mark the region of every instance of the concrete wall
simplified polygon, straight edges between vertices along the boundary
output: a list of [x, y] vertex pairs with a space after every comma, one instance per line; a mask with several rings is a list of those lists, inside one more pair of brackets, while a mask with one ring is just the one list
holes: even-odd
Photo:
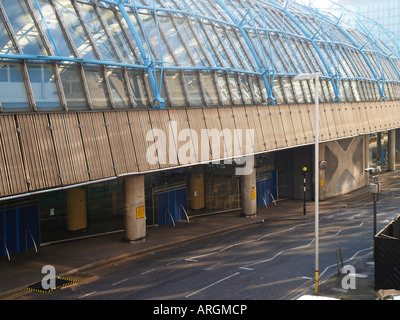
[[328, 162], [328, 166], [326, 170], [320, 170], [320, 198], [321, 200], [353, 191], [365, 186], [368, 182], [368, 177], [364, 170], [368, 165], [368, 151], [367, 136], [359, 136], [351, 138], [343, 139], [320, 144], [320, 161], [324, 160]]

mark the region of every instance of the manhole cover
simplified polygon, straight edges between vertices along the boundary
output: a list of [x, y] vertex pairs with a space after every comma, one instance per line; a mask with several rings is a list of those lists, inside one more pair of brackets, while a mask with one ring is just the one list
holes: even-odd
[[54, 286], [47, 289], [44, 289], [41, 282], [36, 283], [28, 287], [27, 286], [27, 290], [36, 292], [47, 293], [51, 292], [60, 288], [63, 287], [73, 284], [79, 281], [78, 279], [75, 279], [63, 277], [57, 277], [55, 280], [55, 284]]

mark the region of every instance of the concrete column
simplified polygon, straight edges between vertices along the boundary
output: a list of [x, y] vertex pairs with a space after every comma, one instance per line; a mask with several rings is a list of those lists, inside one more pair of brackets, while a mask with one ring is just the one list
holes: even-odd
[[242, 176], [242, 182], [241, 205], [242, 215], [245, 217], [251, 217], [256, 216], [257, 212], [256, 186], [256, 170], [254, 169], [251, 174], [246, 176]]
[[80, 187], [78, 188], [74, 188], [66, 190], [67, 214], [67, 231], [78, 231], [83, 230], [87, 228], [87, 210], [86, 187]]
[[192, 192], [191, 201], [191, 209], [196, 210], [203, 209], [205, 206], [205, 195], [204, 174], [204, 170], [202, 165], [197, 165], [199, 166], [195, 166], [192, 168], [191, 185], [191, 194]]
[[381, 166], [382, 164], [382, 160], [381, 162], [382, 156], [382, 143], [381, 138], [382, 140], [382, 136], [381, 132], [378, 132], [377, 135], [377, 139], [376, 156], [376, 162], [378, 166]]
[[395, 130], [392, 130], [388, 131], [388, 171], [390, 172], [395, 171], [396, 167], [396, 132]]
[[145, 187], [144, 176], [137, 176], [129, 177], [124, 180], [124, 198], [125, 234], [125, 241], [132, 242], [144, 239], [146, 235], [145, 202]]

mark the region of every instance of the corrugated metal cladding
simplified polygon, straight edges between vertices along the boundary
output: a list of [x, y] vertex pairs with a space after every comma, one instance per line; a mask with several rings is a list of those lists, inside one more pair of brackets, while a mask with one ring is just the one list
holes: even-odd
[[[215, 160], [216, 156], [204, 144], [211, 143], [211, 137], [207, 135], [213, 129], [222, 134], [233, 134], [235, 129], [241, 129], [245, 140], [247, 128], [253, 130], [249, 137], [256, 153], [314, 143], [314, 116], [315, 110], [313, 104], [292, 105], [207, 108], [185, 109], [110, 111], [101, 112], [0, 115], [0, 197], [27, 193], [33, 191], [94, 181], [126, 174], [132, 174], [196, 163], [202, 160]], [[320, 141], [326, 141], [391, 129], [400, 127], [400, 103], [394, 102], [320, 104]], [[193, 144], [193, 149], [199, 153], [188, 162], [181, 163], [179, 151], [185, 143]], [[166, 160], [158, 153], [159, 161], [153, 162], [146, 158], [146, 154], [150, 147], [156, 145], [167, 152]], [[222, 158], [226, 149], [230, 156], [246, 155], [245, 141], [237, 148], [228, 149], [226, 144], [221, 143], [220, 152]], [[160, 139], [159, 130], [165, 133], [165, 140]], [[189, 134], [178, 135], [186, 129], [190, 129]], [[229, 141], [232, 137], [225, 136], [221, 141]]]

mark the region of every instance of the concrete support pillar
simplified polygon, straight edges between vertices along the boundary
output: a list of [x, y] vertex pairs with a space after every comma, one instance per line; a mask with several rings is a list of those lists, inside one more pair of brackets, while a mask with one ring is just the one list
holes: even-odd
[[146, 235], [145, 202], [145, 183], [144, 176], [137, 176], [129, 177], [124, 180], [124, 197], [125, 237], [125, 241], [132, 242], [144, 239]]
[[256, 216], [257, 212], [256, 186], [256, 170], [252, 170], [252, 173], [246, 176], [242, 176], [241, 205], [242, 215], [245, 217], [251, 217]]
[[87, 210], [86, 187], [80, 187], [78, 188], [74, 188], [66, 190], [67, 215], [67, 231], [78, 231], [83, 230], [87, 228]]
[[381, 162], [382, 156], [382, 135], [379, 131], [377, 134], [377, 139], [376, 156], [376, 162], [378, 166], [381, 166], [382, 164], [382, 160]]
[[191, 209], [196, 210], [203, 209], [205, 206], [205, 193], [204, 174], [204, 170], [202, 165], [197, 165], [199, 166], [194, 166], [192, 169], [191, 184]]
[[395, 171], [396, 167], [396, 132], [395, 130], [392, 130], [388, 131], [388, 171], [390, 172]]

